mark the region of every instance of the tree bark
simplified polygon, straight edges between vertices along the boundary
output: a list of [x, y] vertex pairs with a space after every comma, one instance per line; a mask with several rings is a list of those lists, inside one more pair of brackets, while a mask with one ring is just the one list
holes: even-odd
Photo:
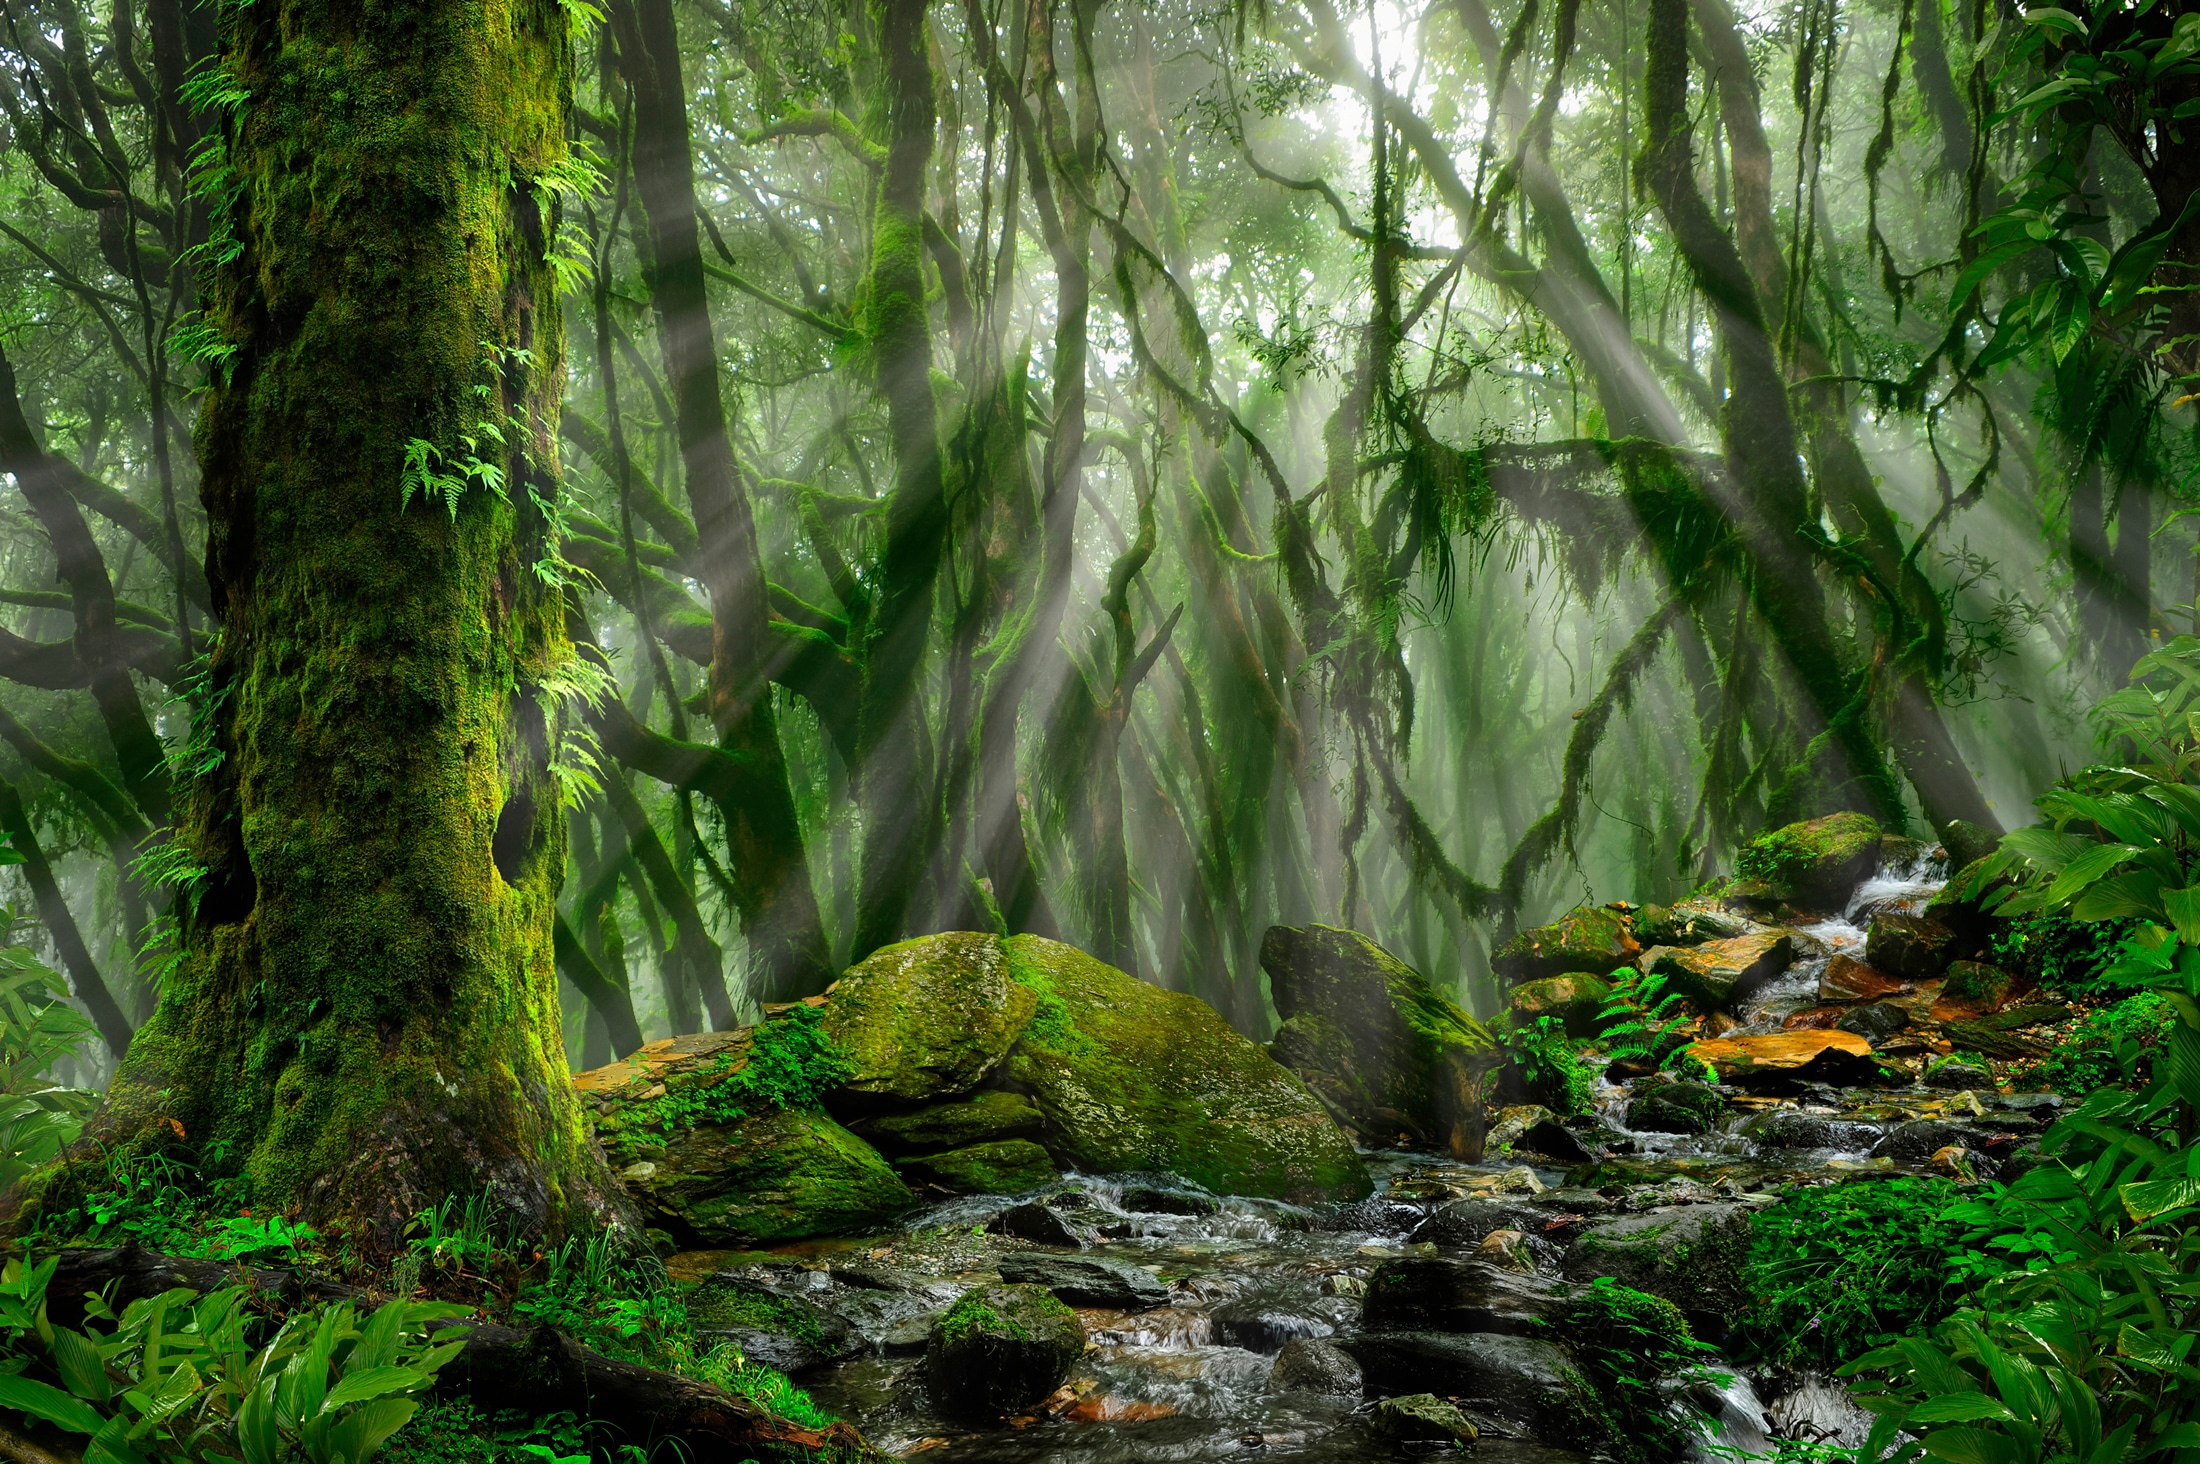
[[12, 783], [0, 779], [0, 830], [21, 859], [42, 922], [46, 925], [70, 979], [72, 994], [83, 1003], [106, 1044], [117, 1060], [128, 1054], [133, 1028], [111, 994], [82, 936], [36, 837], [20, 795]]
[[236, 257], [203, 279], [210, 323], [240, 346], [228, 377], [209, 386], [198, 436], [212, 597], [225, 623], [198, 706], [208, 754], [181, 793], [177, 845], [203, 872], [180, 905], [180, 961], [79, 1146], [0, 1203], [0, 1220], [18, 1225], [100, 1183], [112, 1157], [186, 1136], [201, 1155], [226, 1145], [256, 1204], [289, 1213], [368, 1252], [395, 1248], [412, 1216], [452, 1195], [490, 1192], [518, 1225], [545, 1238], [595, 1228], [619, 1216], [620, 1192], [589, 1137], [565, 1069], [551, 927], [567, 842], [557, 775], [568, 721], [563, 595], [527, 568], [546, 557], [564, 326], [548, 253], [557, 232], [555, 195], [534, 182], [564, 158], [572, 77], [570, 21], [555, 0], [494, 12], [457, 0], [424, 0], [401, 10], [243, 6], [225, 12], [221, 65], [251, 96], [225, 124], [228, 161], [241, 182]]

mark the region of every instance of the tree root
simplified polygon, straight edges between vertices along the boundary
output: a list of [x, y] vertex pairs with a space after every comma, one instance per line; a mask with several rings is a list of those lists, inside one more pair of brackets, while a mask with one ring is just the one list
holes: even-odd
[[[813, 1430], [776, 1417], [753, 1401], [691, 1378], [609, 1358], [546, 1325], [531, 1330], [457, 1321], [468, 1332], [464, 1351], [438, 1375], [438, 1393], [470, 1396], [484, 1407], [543, 1413], [570, 1412], [616, 1430], [646, 1450], [665, 1440], [678, 1440], [695, 1464], [754, 1460], [764, 1464], [830, 1459], [835, 1464], [884, 1464], [884, 1457], [848, 1422]], [[238, 1284], [284, 1306], [376, 1299], [364, 1291], [284, 1270], [181, 1257], [133, 1247], [63, 1250], [48, 1290], [49, 1313], [58, 1325], [81, 1326], [84, 1294], [114, 1288], [108, 1302], [116, 1308], [179, 1286], [205, 1292]], [[73, 1460], [0, 1430], [0, 1459], [10, 1464], [76, 1464]]]

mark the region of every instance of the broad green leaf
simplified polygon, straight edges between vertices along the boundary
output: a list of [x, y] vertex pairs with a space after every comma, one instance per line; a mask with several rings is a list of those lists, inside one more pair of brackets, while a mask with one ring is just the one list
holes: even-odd
[[248, 1464], [277, 1464], [282, 1452], [282, 1443], [278, 1427], [273, 1396], [279, 1380], [268, 1377], [246, 1395], [238, 1412], [236, 1426], [237, 1440]]
[[50, 1346], [54, 1362], [64, 1384], [72, 1394], [96, 1404], [106, 1405], [112, 1394], [112, 1386], [98, 1347], [81, 1333], [67, 1328], [54, 1327]]
[[50, 1385], [16, 1375], [0, 1375], [0, 1408], [12, 1409], [74, 1432], [88, 1434], [97, 1433], [107, 1420], [83, 1400]]
[[428, 1375], [412, 1367], [379, 1366], [365, 1368], [347, 1374], [328, 1394], [322, 1406], [324, 1411], [332, 1411], [348, 1405], [394, 1393], [409, 1391], [429, 1382]]
[[334, 1426], [328, 1437], [328, 1446], [331, 1457], [340, 1457], [350, 1464], [367, 1464], [385, 1441], [408, 1421], [419, 1406], [416, 1400], [387, 1398], [361, 1406]]
[[1910, 1423], [1950, 1423], [1996, 1421], [2017, 1421], [2017, 1416], [2006, 1404], [1984, 1393], [1971, 1392], [1948, 1394], [1929, 1399], [1910, 1410]]
[[2017, 1442], [2005, 1434], [1984, 1428], [1958, 1426], [1936, 1430], [1925, 1435], [1922, 1441], [1926, 1453], [1959, 1464], [2027, 1464]]
[[2159, 1215], [2200, 1203], [2200, 1179], [2186, 1177], [2137, 1182], [2120, 1186], [2119, 1195], [2133, 1221], [2145, 1221]]

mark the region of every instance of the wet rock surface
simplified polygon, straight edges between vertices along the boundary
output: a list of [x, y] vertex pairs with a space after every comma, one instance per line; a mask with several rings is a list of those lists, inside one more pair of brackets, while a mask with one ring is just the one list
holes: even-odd
[[[1317, 1464], [1367, 1464], [1454, 1445], [1436, 1437], [1454, 1409], [1491, 1464], [1557, 1464], [1610, 1454], [1611, 1442], [1582, 1436], [1567, 1302], [1602, 1275], [1668, 1299], [1712, 1342], [1742, 1302], [1738, 1266], [1763, 1208], [1798, 1187], [1901, 1174], [2013, 1175], [2061, 1105], [2053, 1095], [1997, 1092], [1993, 1068], [1949, 1061], [1949, 1024], [2010, 1019], [2021, 1041], [2053, 1029], [2018, 990], [1995, 1012], [1961, 1014], [1941, 1000], [1944, 968], [1922, 983], [1866, 963], [1864, 946], [1878, 914], [1916, 914], [1936, 885], [1896, 871], [1857, 886], [1850, 911], [1793, 926], [1794, 963], [1736, 1005], [1718, 1039], [1749, 1059], [1714, 1062], [1714, 1075], [1602, 1076], [1591, 1113], [1566, 1119], [1530, 1104], [1489, 1114], [1490, 1152], [1471, 1164], [1436, 1145], [1362, 1150], [1373, 1193], [1298, 1204], [1144, 1163], [1123, 1174], [1049, 1155], [1063, 1172], [1021, 1192], [949, 1196], [842, 1238], [789, 1244], [769, 1256], [690, 1253], [672, 1258], [675, 1275], [726, 1294], [796, 1300], [830, 1346], [796, 1359], [812, 1395], [892, 1454], [1011, 1464], [1225, 1458], [1253, 1452]], [[1017, 1385], [964, 1402], [933, 1340], [961, 1297], [1031, 1292], [1072, 1310], [1077, 1344], [1016, 1364]], [[1737, 1376], [1722, 1389], [1683, 1379], [1746, 1440], [1768, 1427], [1847, 1429], [1859, 1415], [1836, 1380]], [[852, 1121], [877, 1141], [932, 1156], [1029, 1135], [962, 1127], [984, 1115], [925, 1113], [937, 1104], [901, 1104], [908, 1141]], [[1890, 999], [1908, 1001], [1909, 1024], [1879, 1041], [1828, 1027], [1803, 1033], [1810, 1045], [1770, 1043], [1790, 1017], [1824, 1006], [1841, 1015]], [[1734, 906], [1693, 901], [1655, 914], [1668, 937], [1692, 931], [1698, 946], [1758, 932]], [[986, 1103], [1008, 1122], [1025, 1122], [985, 1086], [945, 1105]], [[1651, 1126], [1659, 1111], [1689, 1114], [1669, 1127]], [[1776, 903], [1768, 917], [1802, 918]]]

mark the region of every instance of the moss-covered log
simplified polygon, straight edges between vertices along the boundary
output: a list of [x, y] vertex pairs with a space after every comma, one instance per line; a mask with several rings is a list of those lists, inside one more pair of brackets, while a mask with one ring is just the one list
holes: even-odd
[[103, 1154], [182, 1139], [249, 1177], [252, 1203], [285, 1210], [368, 1247], [395, 1241], [409, 1217], [453, 1194], [485, 1191], [538, 1234], [588, 1228], [611, 1220], [621, 1202], [566, 1081], [551, 931], [566, 842], [560, 788], [576, 680], [550, 542], [563, 328], [552, 263], [572, 79], [569, 16], [557, 0], [412, 0], [370, 9], [278, 1], [225, 10], [220, 67], [232, 96], [221, 159], [235, 200], [216, 227], [204, 284], [208, 325], [237, 349], [208, 391], [198, 432], [211, 590], [223, 623], [197, 703], [175, 836], [177, 955], [156, 1016], [139, 1034], [82, 1146], [4, 1205], [17, 1225], [103, 1179]]

